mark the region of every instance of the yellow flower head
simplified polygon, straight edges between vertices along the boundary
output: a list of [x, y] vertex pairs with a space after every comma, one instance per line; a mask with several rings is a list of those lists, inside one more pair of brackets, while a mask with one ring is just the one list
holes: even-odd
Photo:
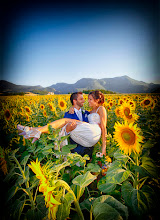
[[128, 121], [128, 123], [132, 123], [133, 122], [139, 118], [139, 116], [134, 113], [134, 107], [131, 106], [128, 102], [124, 102], [119, 108], [120, 114], [123, 119]]
[[9, 110], [7, 109], [4, 113], [4, 117], [8, 120], [10, 120], [11, 116], [11, 114]]
[[154, 102], [152, 98], [148, 96], [149, 97], [147, 97], [143, 100], [141, 101], [140, 105], [144, 108], [152, 107], [151, 106], [153, 102]]
[[41, 103], [40, 107], [42, 110], [46, 107], [42, 104]]
[[48, 103], [49, 107], [52, 111], [55, 111], [55, 108], [52, 103]]
[[112, 160], [108, 155], [105, 157], [105, 161], [109, 163], [113, 162], [112, 161]]
[[28, 165], [36, 175], [37, 178], [42, 182], [46, 182], [47, 180], [43, 173], [40, 163], [40, 160], [38, 163], [38, 159], [37, 157], [36, 162], [31, 162], [31, 165]]
[[60, 99], [62, 98], [58, 99], [58, 104], [59, 108], [63, 111], [67, 108], [67, 103], [63, 100], [65, 99]]
[[130, 155], [132, 151], [136, 153], [140, 153], [140, 146], [141, 146], [140, 142], [143, 142], [143, 136], [140, 135], [141, 129], [137, 127], [136, 123], [134, 126], [133, 123], [128, 124], [125, 120], [125, 123], [123, 124], [118, 123], [120, 122], [115, 123], [114, 128], [115, 128], [114, 137], [114, 138], [121, 150], [123, 150], [125, 154], [129, 154]]
[[30, 114], [31, 114], [32, 111], [31, 111], [30, 107], [26, 106], [24, 107], [27, 113]]
[[46, 117], [47, 117], [47, 114], [45, 110], [43, 112], [43, 116]]
[[120, 110], [120, 108], [118, 106], [115, 110], [115, 113], [117, 117], [121, 117]]
[[[48, 218], [56, 219], [56, 213], [58, 209], [58, 205], [62, 204], [59, 202], [62, 195], [62, 190], [59, 191], [55, 190], [56, 186], [49, 186], [49, 182], [44, 174], [43, 169], [40, 164], [40, 162], [38, 162], [38, 158], [37, 157], [36, 162], [31, 162], [31, 165], [28, 165], [36, 175], [36, 176], [40, 181], [39, 191], [43, 193], [45, 201], [46, 206], [49, 210], [48, 214]], [[44, 169], [46, 169], [45, 166]]]

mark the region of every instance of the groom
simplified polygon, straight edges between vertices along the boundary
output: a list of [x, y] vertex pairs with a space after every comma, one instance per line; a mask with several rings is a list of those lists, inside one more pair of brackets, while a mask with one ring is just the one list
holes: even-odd
[[[89, 112], [83, 110], [82, 112], [81, 106], [82, 108], [85, 101], [83, 97], [83, 93], [81, 92], [76, 92], [71, 94], [70, 99], [72, 105], [74, 109], [74, 113], [72, 114], [71, 114], [68, 112], [65, 113], [64, 118], [69, 118], [78, 120], [86, 122], [88, 122], [88, 118]], [[85, 156], [83, 155], [87, 154], [92, 158], [93, 147], [86, 147], [82, 146], [71, 139], [71, 137], [69, 137], [70, 141], [71, 144], [75, 144], [78, 146], [72, 150], [71, 151], [72, 153], [76, 152], [82, 156]], [[67, 125], [66, 126], [66, 133], [69, 134], [76, 126], [76, 122], [75, 124], [74, 122]]]

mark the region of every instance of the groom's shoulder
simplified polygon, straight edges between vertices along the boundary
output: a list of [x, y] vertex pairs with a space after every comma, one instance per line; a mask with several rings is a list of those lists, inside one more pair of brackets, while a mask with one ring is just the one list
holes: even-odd
[[85, 114], [88, 114], [86, 115], [90, 114], [90, 112], [86, 110], [85, 109]]
[[65, 118], [72, 118], [74, 114], [70, 114], [69, 111], [67, 112], [65, 112], [64, 117]]

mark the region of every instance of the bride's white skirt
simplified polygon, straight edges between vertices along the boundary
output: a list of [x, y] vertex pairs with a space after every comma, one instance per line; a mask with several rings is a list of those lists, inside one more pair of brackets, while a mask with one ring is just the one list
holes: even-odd
[[96, 144], [99, 140], [101, 136], [101, 130], [98, 124], [81, 123], [81, 121], [73, 131], [71, 131], [70, 136], [75, 142], [85, 147], [90, 147]]

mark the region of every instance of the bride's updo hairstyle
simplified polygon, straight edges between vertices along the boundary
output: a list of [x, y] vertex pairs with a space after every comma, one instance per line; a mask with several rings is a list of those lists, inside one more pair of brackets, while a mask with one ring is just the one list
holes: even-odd
[[104, 95], [101, 91], [95, 90], [97, 91], [93, 91], [88, 94], [93, 96], [92, 97], [95, 99], [93, 100], [98, 100], [98, 104], [102, 105], [103, 104], [105, 99], [104, 100]]

